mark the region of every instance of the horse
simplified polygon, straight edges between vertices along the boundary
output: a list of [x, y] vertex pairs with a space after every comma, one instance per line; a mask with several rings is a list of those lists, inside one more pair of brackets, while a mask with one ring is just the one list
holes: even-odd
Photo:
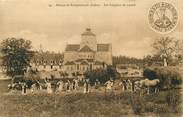
[[143, 87], [147, 87], [148, 93], [149, 95], [149, 89], [150, 87], [154, 87], [155, 89], [155, 93], [158, 91], [158, 87], [157, 87], [160, 82], [160, 81], [161, 80], [157, 79], [152, 80], [146, 79], [140, 81], [140, 86]]

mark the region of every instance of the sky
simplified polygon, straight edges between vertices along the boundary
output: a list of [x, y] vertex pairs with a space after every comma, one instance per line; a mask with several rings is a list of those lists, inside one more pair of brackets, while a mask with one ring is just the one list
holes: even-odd
[[[32, 45], [34, 50], [39, 50], [41, 43], [43, 50], [46, 50], [58, 52], [64, 52], [66, 44], [73, 43], [80, 43], [81, 39], [81, 35], [85, 30], [87, 28], [91, 28], [92, 32], [96, 34], [98, 43], [112, 43], [112, 51], [114, 56], [121, 55], [133, 57], [141, 58], [148, 54], [152, 52], [151, 43], [152, 45], [153, 40], [161, 36], [172, 36], [178, 39], [183, 39], [183, 0], [161, 0], [172, 4], [176, 7], [178, 14], [178, 23], [175, 29], [171, 33], [167, 34], [160, 34], [156, 32], [151, 29], [148, 23], [148, 12], [150, 8], [155, 3], [159, 2], [159, 0], [112, 0], [91, 0], [0, 0], [0, 41], [9, 37], [14, 37], [27, 39], [32, 41]], [[125, 7], [61, 7], [55, 6], [49, 7], [49, 5], [61, 4], [66, 3], [105, 3], [135, 3], [137, 6]]]

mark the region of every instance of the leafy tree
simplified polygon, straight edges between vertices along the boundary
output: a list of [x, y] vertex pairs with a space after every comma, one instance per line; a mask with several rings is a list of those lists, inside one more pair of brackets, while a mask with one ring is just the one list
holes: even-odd
[[26, 71], [28, 66], [30, 66], [30, 62], [32, 55], [33, 57], [33, 52], [31, 50], [31, 41], [22, 39], [21, 37], [20, 39], [14, 38], [8, 38], [4, 40], [3, 40], [0, 45], [0, 51], [2, 55], [1, 60], [2, 58], [2, 65], [3, 69], [7, 74], [7, 75], [11, 76], [18, 75], [23, 75], [25, 71]]
[[39, 80], [40, 78], [40, 73], [37, 69], [33, 69], [31, 66], [24, 75], [25, 75], [26, 80], [30, 80], [34, 81], [35, 80]]
[[156, 56], [160, 56], [158, 57], [162, 58], [163, 62], [164, 62], [164, 66], [167, 66], [169, 63], [169, 65], [171, 64], [173, 59], [176, 59], [180, 61], [175, 61], [179, 63], [180, 62], [182, 58], [183, 46], [183, 41], [179, 40], [175, 40], [174, 38], [168, 37], [161, 37], [157, 39], [156, 39], [152, 45], [153, 48]]
[[114, 80], [118, 78], [119, 78], [119, 74], [117, 73], [116, 69], [111, 66], [106, 66], [108, 67], [106, 69], [102, 69], [104, 68], [97, 69], [90, 71], [85, 72], [85, 75], [87, 79], [88, 77], [92, 86], [96, 81], [97, 80], [102, 84], [103, 84], [107, 81], [111, 79], [109, 78], [112, 78]]

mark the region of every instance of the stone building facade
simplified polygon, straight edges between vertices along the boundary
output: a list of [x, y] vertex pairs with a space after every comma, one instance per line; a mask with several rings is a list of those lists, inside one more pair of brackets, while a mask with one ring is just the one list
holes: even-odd
[[48, 52], [38, 51], [40, 52], [36, 52], [36, 53], [32, 59], [31, 62], [31, 67], [37, 69], [39, 71], [56, 71], [54, 70], [58, 71], [62, 71], [63, 67], [62, 69], [63, 63], [63, 54], [59, 53]]
[[97, 43], [96, 35], [90, 30], [92, 29], [87, 28], [84, 33], [81, 34], [81, 40], [80, 44], [67, 44], [65, 49], [64, 56], [64, 69], [65, 71], [73, 73], [74, 72], [80, 72], [82, 73], [86, 71], [95, 69], [105, 67], [105, 65], [112, 65], [112, 46], [111, 44], [107, 44], [101, 43], [102, 44]]

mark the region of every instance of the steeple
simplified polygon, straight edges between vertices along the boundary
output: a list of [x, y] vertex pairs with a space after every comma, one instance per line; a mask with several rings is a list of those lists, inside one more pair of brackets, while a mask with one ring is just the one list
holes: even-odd
[[85, 32], [81, 34], [83, 35], [81, 36], [97, 36], [93, 33], [92, 33], [90, 28], [86, 28]]
[[86, 29], [81, 35], [82, 41], [81, 39], [80, 48], [81, 49], [85, 46], [87, 46], [94, 51], [98, 50], [97, 49], [97, 44], [96, 35], [92, 32], [90, 28], [86, 28]]

